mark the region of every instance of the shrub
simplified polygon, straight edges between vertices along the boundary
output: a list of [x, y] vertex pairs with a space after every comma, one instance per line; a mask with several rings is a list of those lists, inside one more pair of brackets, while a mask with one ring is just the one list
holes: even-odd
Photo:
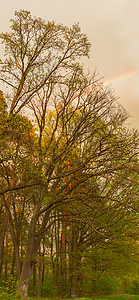
[[139, 280], [135, 279], [133, 282], [133, 289], [132, 293], [136, 295], [139, 295]]
[[100, 277], [96, 283], [96, 287], [94, 292], [98, 293], [96, 294], [108, 295], [120, 293], [121, 289], [121, 280], [119, 278], [113, 277], [113, 278], [109, 276], [105, 275], [107, 276]]
[[10, 275], [7, 281], [8, 282], [4, 282], [4, 280], [1, 287], [0, 285], [0, 299], [11, 299], [9, 300], [13, 299], [17, 299], [18, 296], [16, 292], [17, 284], [17, 279], [15, 277], [11, 276]]

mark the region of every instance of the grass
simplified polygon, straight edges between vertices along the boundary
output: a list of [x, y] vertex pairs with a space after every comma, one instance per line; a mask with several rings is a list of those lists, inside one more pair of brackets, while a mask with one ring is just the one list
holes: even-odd
[[[120, 295], [118, 296], [94, 296], [87, 298], [74, 298], [74, 300], [139, 300], [139, 295]], [[52, 297], [54, 298], [45, 297], [41, 297], [40, 300], [71, 300], [71, 298], [62, 298], [54, 297], [56, 298]], [[32, 297], [34, 298], [30, 298], [30, 300], [38, 300], [38, 298], [36, 297]]]
[[[120, 295], [118, 296], [94, 296], [87, 298], [74, 298], [74, 300], [139, 300], [139, 295]], [[41, 300], [70, 300], [73, 298], [67, 298], [51, 297], [40, 297], [42, 298], [35, 297], [31, 297], [28, 299], [32, 300], [36, 300], [40, 299]], [[5, 298], [0, 296], [0, 300], [4, 300], [8, 298]], [[10, 300], [15, 300], [15, 298], [10, 298]], [[21, 298], [19, 299], [21, 300]]]

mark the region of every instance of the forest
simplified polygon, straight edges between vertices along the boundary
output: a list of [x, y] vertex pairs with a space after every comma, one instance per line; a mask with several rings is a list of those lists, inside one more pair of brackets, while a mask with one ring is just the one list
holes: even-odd
[[52, 22], [46, 22], [39, 18], [33, 17], [29, 11], [19, 10], [11, 21], [10, 31], [0, 34], [1, 45], [3, 53], [0, 62], [0, 80], [1, 84], [0, 99], [0, 295], [5, 299], [11, 299], [17, 296], [24, 299], [33, 296], [41, 297], [58, 296], [75, 298], [95, 295], [128, 294], [139, 294], [139, 176], [139, 164], [138, 160], [139, 148], [139, 140], [138, 131], [128, 127], [127, 122], [129, 115], [119, 102], [110, 86], [105, 86], [96, 71], [92, 73], [86, 70], [82, 62], [84, 58], [89, 58], [90, 44], [86, 35], [82, 33], [78, 24], [74, 24], [71, 28]]

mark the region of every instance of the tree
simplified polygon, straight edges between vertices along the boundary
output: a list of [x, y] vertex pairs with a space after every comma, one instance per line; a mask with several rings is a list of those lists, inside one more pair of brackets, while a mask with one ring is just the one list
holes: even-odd
[[[137, 133], [129, 134], [124, 130], [123, 123], [127, 117], [125, 111], [117, 104], [113, 95], [109, 88], [104, 88], [97, 79], [95, 73], [91, 76], [83, 73], [83, 69], [78, 60], [83, 56], [88, 56], [90, 45], [85, 35], [80, 32], [79, 26], [75, 25], [70, 29], [61, 25], [57, 25], [53, 22], [46, 23], [40, 19], [34, 18], [26, 11], [15, 12], [15, 20], [12, 19], [11, 32], [0, 35], [5, 47], [6, 60], [1, 63], [1, 81], [10, 87], [10, 97], [5, 99], [10, 103], [5, 125], [1, 127], [1, 134], [5, 141], [5, 146], [2, 150], [1, 167], [1, 195], [5, 210], [8, 214], [12, 239], [16, 255], [17, 272], [20, 279], [20, 291], [23, 298], [28, 297], [28, 288], [33, 266], [36, 260], [37, 254], [40, 249], [40, 243], [55, 221], [56, 212], [58, 208], [65, 212], [69, 210], [76, 215], [76, 221], [86, 210], [86, 217], [89, 225], [94, 217], [94, 210], [99, 206], [102, 210], [101, 214], [107, 214], [107, 219], [102, 220], [99, 214], [92, 229], [102, 235], [103, 231], [112, 236], [110, 226], [113, 221], [113, 214], [115, 218], [114, 224], [119, 223], [125, 211], [132, 208], [132, 201], [126, 206], [124, 201], [127, 195], [126, 189], [123, 199], [123, 177], [127, 185], [129, 171], [133, 169], [135, 184], [137, 169], [137, 146], [138, 140]], [[18, 233], [21, 229], [25, 217], [26, 219], [26, 248], [21, 270], [20, 257], [20, 241]], [[12, 201], [8, 207], [8, 193], [11, 193]], [[63, 280], [65, 280], [64, 260], [62, 256], [63, 274]], [[90, 185], [93, 192], [88, 194], [86, 190]], [[63, 243], [62, 247], [64, 250], [64, 220], [63, 223]], [[14, 169], [14, 180], [11, 184], [12, 174]], [[77, 203], [81, 210], [77, 214]], [[18, 213], [20, 207], [20, 219]], [[73, 235], [76, 230], [76, 225]]]
[[5, 45], [5, 53], [7, 57], [3, 63], [1, 60], [1, 80], [9, 86], [11, 87], [14, 96], [10, 98], [11, 105], [10, 106], [10, 113], [17, 114], [37, 93], [44, 94], [45, 100], [45, 107], [54, 86], [56, 87], [59, 82], [66, 84], [68, 72], [80, 68], [79, 64], [76, 62], [77, 58], [84, 56], [88, 56], [90, 45], [85, 35], [80, 32], [80, 28], [78, 25], [74, 25], [71, 29], [61, 25], [57, 25], [53, 22], [45, 23], [42, 19], [33, 18], [28, 11], [21, 10], [21, 11], [15, 13], [15, 20], [11, 20], [11, 32], [0, 35], [2, 41]]
[[[39, 132], [38, 153], [39, 151], [38, 167], [41, 172], [42, 167], [42, 135], [45, 123], [45, 118], [48, 101], [53, 91], [53, 96], [58, 84], [65, 85], [72, 85], [81, 86], [82, 69], [76, 61], [76, 58], [88, 55], [90, 44], [87, 40], [86, 36], [80, 33], [80, 29], [78, 25], [74, 25], [71, 29], [65, 27], [61, 25], [55, 25], [54, 22], [50, 22], [46, 23], [40, 19], [32, 18], [29, 12], [25, 11], [15, 12], [15, 20], [12, 20], [11, 33], [1, 34], [2, 41], [5, 45], [5, 53], [7, 57], [3, 63], [1, 60], [1, 80], [8, 85], [11, 89], [10, 104], [10, 115], [17, 115], [25, 105], [29, 104], [33, 109], [39, 125]], [[34, 253], [28, 254], [24, 261], [21, 281], [23, 281], [30, 277], [31, 271], [31, 266], [27, 259], [32, 260], [32, 256], [36, 255], [42, 235], [40, 235], [39, 241], [35, 247], [33, 242], [32, 246], [28, 245], [27, 247], [30, 253], [31, 249]], [[32, 229], [32, 222], [35, 226], [40, 213], [40, 204], [44, 196], [44, 193], [41, 187], [37, 192], [39, 200], [38, 200], [34, 209], [35, 214], [32, 218], [31, 225], [29, 231], [29, 236], [28, 240], [31, 243], [30, 237], [32, 236], [32, 231], [34, 231], [34, 226]], [[45, 228], [50, 211], [51, 211], [51, 204], [45, 216], [42, 228]], [[75, 75], [76, 79], [78, 74], [79, 78], [77, 83], [73, 81]], [[40, 102], [39, 111], [36, 107], [36, 103]], [[30, 265], [30, 271], [25, 270], [27, 265]], [[69, 71], [71, 75], [69, 80]]]

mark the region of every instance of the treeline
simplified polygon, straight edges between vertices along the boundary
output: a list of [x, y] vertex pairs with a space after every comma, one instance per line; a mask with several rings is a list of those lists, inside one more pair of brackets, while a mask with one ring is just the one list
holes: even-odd
[[21, 10], [15, 13], [15, 19], [11, 21], [11, 31], [0, 35], [1, 40], [5, 47], [5, 60], [0, 62], [1, 66], [1, 80], [8, 88], [8, 95], [0, 91], [0, 156], [0, 198], [0, 274], [6, 285], [10, 275], [17, 277], [17, 291], [23, 299], [28, 296], [28, 288], [32, 289], [31, 294], [37, 289], [39, 295], [53, 293], [68, 294], [73, 297], [88, 294], [121, 292], [127, 286], [133, 290], [138, 284], [138, 204], [138, 131], [128, 131], [124, 125], [128, 117], [127, 113], [118, 103], [110, 88], [103, 85], [96, 75], [85, 74], [79, 61], [81, 57], [89, 55], [90, 44], [77, 24], [70, 28], [50, 22], [46, 23], [41, 19], [33, 18], [29, 12]]

